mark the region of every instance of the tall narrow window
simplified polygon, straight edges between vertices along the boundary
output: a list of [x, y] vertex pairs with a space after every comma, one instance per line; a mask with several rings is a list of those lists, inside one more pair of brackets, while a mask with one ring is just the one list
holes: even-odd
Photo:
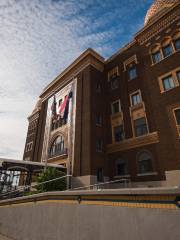
[[136, 66], [133, 66], [128, 69], [129, 80], [132, 80], [136, 78], [137, 76]]
[[102, 115], [100, 114], [96, 114], [96, 126], [102, 126]]
[[103, 143], [102, 139], [97, 139], [96, 142], [96, 152], [102, 152], [103, 150]]
[[169, 90], [175, 87], [174, 80], [173, 81], [173, 76], [171, 75], [168, 76], [162, 79], [163, 86], [164, 90], [165, 91]]
[[164, 57], [167, 57], [173, 53], [173, 49], [171, 44], [169, 44], [164, 47], [162, 49]]
[[162, 57], [161, 56], [161, 52], [159, 51], [156, 52], [152, 54], [153, 63], [157, 63], [161, 61]]
[[121, 108], [120, 110], [120, 101], [118, 100], [114, 102], [111, 104], [111, 112], [112, 114], [116, 114], [116, 113], [120, 112]]
[[134, 106], [140, 103], [141, 103], [141, 97], [139, 92], [137, 92], [131, 95], [131, 102], [132, 106]]
[[123, 125], [119, 125], [119, 126], [114, 127], [113, 131], [114, 129], [114, 138], [115, 142], [119, 142], [123, 140], [124, 138], [124, 130]]
[[153, 172], [152, 161], [152, 157], [150, 153], [145, 151], [141, 153], [138, 156], [138, 161], [139, 173], [143, 174], [144, 173], [148, 173]]
[[97, 181], [99, 182], [103, 182], [104, 180], [103, 173], [103, 169], [102, 168], [98, 168], [97, 171]]
[[136, 137], [144, 135], [148, 133], [147, 123], [146, 122], [146, 118], [144, 117], [142, 118], [141, 118], [134, 120], [134, 125], [135, 135]]

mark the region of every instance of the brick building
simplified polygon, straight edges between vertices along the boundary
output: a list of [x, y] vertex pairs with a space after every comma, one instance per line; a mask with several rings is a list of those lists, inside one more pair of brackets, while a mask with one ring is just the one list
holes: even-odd
[[93, 50], [89, 48], [84, 52], [44, 89], [32, 114], [28, 117], [29, 125], [23, 159], [31, 161], [46, 161], [50, 163], [62, 164], [67, 167], [67, 171], [74, 176], [74, 185], [91, 184], [108, 180], [126, 179], [135, 185], [161, 186], [179, 184], [180, 180], [180, 50], [180, 0], [156, 0], [147, 12], [144, 27], [135, 35], [133, 40], [108, 59], [106, 60]]

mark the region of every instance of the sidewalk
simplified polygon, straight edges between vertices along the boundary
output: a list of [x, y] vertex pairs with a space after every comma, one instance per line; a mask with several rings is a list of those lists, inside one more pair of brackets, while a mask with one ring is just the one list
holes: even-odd
[[14, 239], [7, 238], [7, 237], [0, 234], [0, 240], [12, 240]]

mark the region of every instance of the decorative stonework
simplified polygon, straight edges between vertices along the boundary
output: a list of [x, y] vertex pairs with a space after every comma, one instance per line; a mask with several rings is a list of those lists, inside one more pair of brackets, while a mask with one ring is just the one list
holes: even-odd
[[141, 32], [137, 33], [136, 38], [137, 40], [141, 45], [147, 42], [151, 39], [157, 35], [161, 32], [179, 19], [180, 19], [180, 10], [179, 8], [175, 10], [172, 13], [164, 19], [160, 21], [151, 28], [149, 29], [143, 29]]
[[136, 54], [127, 59], [123, 62], [124, 70], [125, 72], [127, 70], [127, 66], [131, 64], [135, 64], [133, 63], [138, 64], [138, 62]]
[[172, 7], [172, 5], [178, 2], [180, 0], [155, 0], [153, 4], [151, 6], [147, 12], [145, 19], [145, 24], [147, 24], [150, 20], [158, 14], [165, 9]]
[[154, 144], [159, 142], [158, 132], [154, 132], [146, 135], [134, 138], [132, 138], [125, 140], [124, 141], [119, 143], [109, 144], [107, 147], [107, 153], [110, 153], [122, 151], [139, 147], [143, 146], [148, 145]]

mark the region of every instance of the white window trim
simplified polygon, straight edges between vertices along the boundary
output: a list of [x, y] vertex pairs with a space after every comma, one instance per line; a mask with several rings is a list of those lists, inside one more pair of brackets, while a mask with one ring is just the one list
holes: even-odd
[[[164, 93], [170, 91], [175, 88], [180, 86], [179, 79], [178, 81], [177, 74], [176, 74], [179, 70], [180, 72], [180, 67], [179, 67], [177, 68], [176, 68], [173, 70], [162, 75], [158, 77], [158, 81], [160, 89], [160, 93]], [[172, 75], [173, 80], [174, 84], [174, 87], [167, 90], [164, 89], [163, 83], [163, 79], [169, 76]]]

